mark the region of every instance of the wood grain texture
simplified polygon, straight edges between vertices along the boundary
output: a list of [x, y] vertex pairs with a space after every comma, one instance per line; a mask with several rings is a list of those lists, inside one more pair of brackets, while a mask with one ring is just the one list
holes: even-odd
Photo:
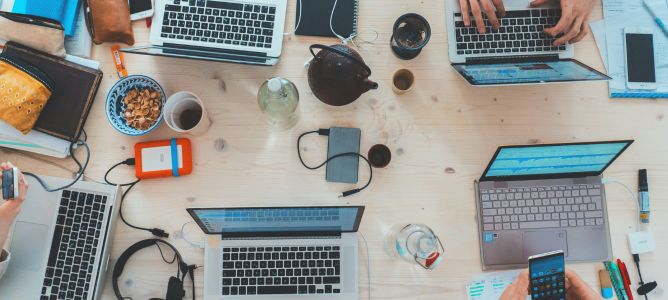
[[[479, 177], [498, 145], [619, 139], [637, 140], [605, 174], [636, 189], [638, 168], [649, 168], [653, 227], [659, 251], [642, 256], [643, 275], [649, 280], [665, 280], [668, 276], [665, 249], [668, 245], [668, 186], [661, 185], [668, 180], [668, 138], [668, 108], [663, 100], [627, 99], [608, 99], [606, 83], [581, 83], [494, 88], [473, 88], [463, 81], [448, 64], [444, 1], [440, 0], [361, 1], [359, 26], [361, 53], [374, 72], [371, 79], [379, 82], [381, 89], [366, 93], [353, 104], [339, 108], [327, 106], [316, 99], [310, 91], [303, 65], [309, 58], [308, 45], [315, 42], [334, 44], [334, 39], [289, 36], [285, 38], [281, 62], [273, 68], [131, 55], [124, 55], [130, 74], [145, 74], [158, 80], [169, 94], [183, 90], [197, 93], [205, 103], [213, 123], [206, 135], [192, 138], [194, 152], [194, 170], [193, 175], [175, 179], [145, 180], [129, 194], [124, 207], [126, 217], [138, 225], [164, 228], [189, 263], [203, 264], [203, 250], [192, 247], [182, 239], [181, 225], [191, 220], [184, 208], [198, 206], [366, 205], [367, 209], [360, 229], [369, 242], [373, 299], [465, 299], [465, 285], [481, 270], [473, 189], [473, 180]], [[307, 171], [299, 163], [295, 149], [296, 137], [300, 132], [332, 126], [349, 126], [362, 128], [362, 153], [378, 142], [385, 144], [392, 150], [393, 160], [386, 169], [377, 170], [369, 189], [349, 199], [337, 199], [338, 194], [352, 186], [324, 182], [325, 170]], [[176, 137], [165, 125], [149, 135], [136, 138], [120, 135], [107, 122], [103, 108], [106, 94], [117, 79], [108, 44], [94, 48], [94, 57], [101, 61], [105, 76], [86, 127], [93, 156], [87, 175], [99, 180], [111, 165], [133, 155], [132, 146], [138, 142]], [[383, 244], [390, 226], [422, 221], [432, 227], [446, 245], [445, 262], [435, 271], [426, 271], [417, 266], [393, 260], [385, 252]], [[257, 104], [256, 94], [261, 82], [273, 76], [283, 76], [294, 82], [300, 91], [300, 121], [291, 131], [275, 132], [266, 126]], [[121, 281], [121, 289], [136, 299], [164, 296], [168, 277], [175, 272], [175, 266], [164, 265], [156, 250], [146, 250], [133, 257]], [[433, 32], [431, 40], [420, 56], [410, 61], [397, 60], [389, 48], [390, 31], [395, 18], [406, 12], [416, 12], [428, 18]], [[614, 256], [631, 263], [625, 235], [632, 231], [636, 217], [635, 204], [620, 185], [606, 186]], [[28, 157], [0, 150], [0, 155], [26, 170], [50, 175], [69, 176], [60, 169]], [[119, 223], [113, 243], [112, 261], [132, 243], [150, 236]], [[397, 97], [391, 90], [391, 75], [398, 68], [412, 69], [416, 77], [416, 87], [410, 92]], [[576, 46], [576, 58], [600, 70], [604, 69], [591, 34]], [[304, 140], [303, 149], [306, 160], [315, 163], [326, 158], [326, 139], [313, 136]], [[597, 273], [602, 263], [570, 265], [598, 291]], [[360, 257], [360, 299], [367, 298], [366, 258]], [[142, 21], [134, 25], [138, 45], [148, 42], [148, 30]], [[132, 169], [118, 171], [113, 178], [119, 181], [133, 180]], [[194, 226], [188, 226], [185, 231], [190, 240], [200, 240], [203, 234]], [[294, 26], [295, 1], [290, 1], [287, 28]], [[112, 299], [111, 283], [107, 283], [103, 299]], [[196, 273], [198, 292], [201, 296], [202, 269]], [[594, 21], [601, 18], [601, 7], [598, 3], [593, 16]], [[367, 179], [367, 168], [360, 168], [360, 183]], [[636, 269], [630, 269], [632, 281], [637, 282]]]

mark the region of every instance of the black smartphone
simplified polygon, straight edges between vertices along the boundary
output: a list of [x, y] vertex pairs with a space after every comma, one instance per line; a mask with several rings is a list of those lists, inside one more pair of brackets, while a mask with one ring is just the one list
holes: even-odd
[[[334, 127], [330, 128], [328, 144], [328, 159], [338, 154], [347, 153], [359, 153], [360, 149], [361, 130], [358, 128], [345, 128]], [[352, 183], [357, 183], [358, 179], [359, 157], [355, 155], [348, 155], [335, 158], [328, 162], [326, 166], [326, 180], [329, 182]]]
[[14, 167], [10, 169], [2, 171], [2, 193], [3, 199], [8, 200], [14, 199], [19, 196], [18, 169]]
[[565, 300], [565, 269], [564, 252], [561, 250], [536, 255], [529, 257], [530, 289], [531, 300]]

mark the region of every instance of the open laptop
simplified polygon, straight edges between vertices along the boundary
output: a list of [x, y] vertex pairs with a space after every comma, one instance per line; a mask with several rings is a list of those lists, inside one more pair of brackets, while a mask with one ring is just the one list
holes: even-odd
[[458, 73], [473, 86], [490, 86], [581, 81], [609, 80], [609, 77], [574, 59], [574, 50], [573, 45], [553, 46], [554, 38], [543, 32], [545, 28], [553, 27], [559, 20], [561, 12], [557, 2], [538, 8], [529, 8], [529, 0], [503, 0], [507, 15], [499, 19], [501, 26], [498, 30], [494, 30], [486, 17], [484, 17], [486, 34], [479, 34], [472, 16], [472, 26], [465, 27], [458, 0], [446, 0], [446, 18], [448, 34], [449, 55], [452, 65]]
[[205, 250], [204, 299], [358, 299], [358, 243], [355, 233], [358, 229], [364, 210], [364, 206], [346, 206], [342, 207], [292, 207], [258, 208], [189, 208], [189, 213], [205, 233], [209, 234]]
[[[81, 181], [63, 191], [50, 193], [45, 191], [35, 179], [26, 177], [31, 187], [21, 211], [13, 228], [10, 248], [11, 260], [6, 274], [0, 281], [0, 299], [99, 299], [104, 286], [112, 239], [121, 193], [117, 187]], [[51, 188], [67, 185], [72, 180], [40, 176]]]
[[562, 249], [568, 262], [598, 262], [612, 259], [605, 193], [600, 174], [634, 141], [622, 141], [514, 146], [499, 147], [476, 186], [476, 200], [481, 248], [481, 257], [484, 270], [514, 267], [525, 267], [529, 256]]
[[278, 62], [282, 47], [287, 4], [287, 0], [156, 0], [155, 11], [150, 33], [150, 45], [122, 49], [122, 52], [183, 58], [261, 65], [274, 65]]

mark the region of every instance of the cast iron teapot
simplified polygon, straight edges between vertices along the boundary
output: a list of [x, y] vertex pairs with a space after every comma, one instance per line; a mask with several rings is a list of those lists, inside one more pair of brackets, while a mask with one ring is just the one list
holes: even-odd
[[[327, 104], [334, 106], [343, 106], [351, 103], [360, 97], [360, 95], [372, 89], [378, 89], [378, 84], [368, 79], [371, 74], [371, 70], [363, 61], [362, 57], [353, 49], [345, 45], [339, 44], [331, 46], [327, 46], [319, 44], [315, 44], [310, 46], [311, 53], [314, 57], [310, 64], [308, 72], [308, 81], [311, 89], [317, 98]], [[318, 53], [314, 53], [314, 49], [321, 49]]]

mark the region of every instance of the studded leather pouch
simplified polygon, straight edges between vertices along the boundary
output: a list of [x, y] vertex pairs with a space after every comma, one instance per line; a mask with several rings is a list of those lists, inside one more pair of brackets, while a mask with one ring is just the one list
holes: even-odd
[[17, 58], [10, 58], [0, 53], [0, 120], [4, 121], [26, 135], [33, 128], [43, 109], [50, 97], [53, 91], [53, 85], [48, 77], [37, 68]]

